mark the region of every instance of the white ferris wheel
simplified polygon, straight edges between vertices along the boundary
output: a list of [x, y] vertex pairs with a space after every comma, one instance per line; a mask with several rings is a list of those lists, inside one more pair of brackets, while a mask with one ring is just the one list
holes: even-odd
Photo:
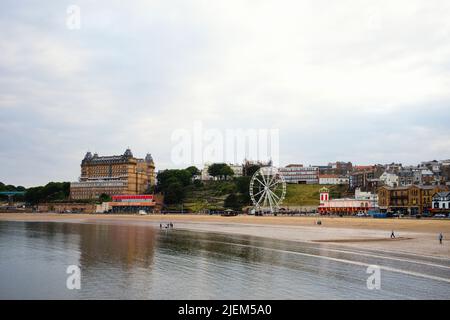
[[257, 211], [269, 211], [273, 213], [277, 211], [285, 198], [286, 190], [286, 182], [276, 167], [262, 167], [257, 171], [255, 172], [250, 181], [250, 196], [254, 206]]

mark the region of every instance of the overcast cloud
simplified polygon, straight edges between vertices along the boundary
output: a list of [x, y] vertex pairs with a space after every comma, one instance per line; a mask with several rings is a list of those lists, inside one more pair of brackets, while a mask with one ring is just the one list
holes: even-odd
[[[289, 163], [322, 164], [338, 160], [364, 164], [398, 162], [413, 164], [423, 160], [450, 158], [450, 4], [448, 0], [368, 1], [266, 1], [262, 0], [210, 1], [17, 1], [2, 0], [0, 6], [0, 182], [30, 186], [55, 181], [75, 181], [79, 176], [81, 160], [87, 150], [104, 155], [122, 153], [129, 146], [136, 156], [153, 155], [158, 169], [175, 167], [171, 160], [171, 133], [178, 128], [191, 129], [195, 121], [201, 121], [205, 127], [219, 130], [245, 128], [278, 128], [280, 133], [280, 162], [284, 165]], [[81, 8], [81, 30], [71, 30], [66, 27], [67, 7], [73, 3]]]

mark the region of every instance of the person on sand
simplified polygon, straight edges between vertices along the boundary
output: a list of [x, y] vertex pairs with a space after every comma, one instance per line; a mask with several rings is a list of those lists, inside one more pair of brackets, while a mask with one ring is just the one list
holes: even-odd
[[438, 237], [440, 245], [441, 244], [442, 245], [443, 238], [443, 234], [441, 232]]
[[162, 229], [162, 224], [160, 222], [160, 229]]
[[396, 238], [393, 230], [392, 230], [390, 238], [393, 239], [395, 239]]

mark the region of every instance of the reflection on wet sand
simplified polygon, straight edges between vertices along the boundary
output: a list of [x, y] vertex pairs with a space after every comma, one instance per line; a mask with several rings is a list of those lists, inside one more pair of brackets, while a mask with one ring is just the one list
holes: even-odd
[[80, 255], [80, 265], [87, 267], [93, 266], [104, 261], [113, 261], [120, 264], [124, 269], [128, 269], [137, 266], [146, 268], [151, 266], [153, 259], [156, 243], [156, 232], [154, 228], [129, 225], [115, 225], [56, 223], [27, 222], [22, 224], [25, 226], [26, 236], [29, 240], [35, 239], [44, 238], [50, 241], [58, 239], [62, 237], [61, 242], [77, 235]]
[[112, 225], [80, 224], [78, 231], [80, 235], [80, 265], [89, 268], [105, 261], [119, 265], [126, 270], [135, 267], [149, 268], [153, 264], [153, 260], [156, 243], [156, 232], [154, 228], [129, 225]]
[[[203, 233], [175, 232], [165, 232], [160, 235], [159, 245], [162, 250], [167, 250], [168, 253], [180, 254], [184, 254], [188, 255], [193, 254], [199, 255], [205, 258], [213, 258], [219, 260], [225, 260], [229, 261], [230, 257], [248, 262], [261, 263], [259, 262], [275, 263], [277, 262], [276, 255], [270, 252], [264, 254], [260, 249], [249, 246], [235, 246], [226, 241], [222, 235], [214, 235]], [[252, 243], [251, 237], [241, 236], [242, 239]]]
[[[331, 247], [327, 244], [303, 243], [248, 236], [166, 229], [161, 230], [148, 224], [129, 224], [104, 221], [99, 223], [31, 222], [0, 222], [0, 298], [123, 299], [339, 299], [449, 298], [448, 280], [450, 264], [442, 260], [421, 260], [416, 256], [385, 257], [379, 252], [372, 256], [371, 252], [353, 252], [347, 248]], [[368, 290], [366, 286], [367, 275], [365, 265], [380, 264], [387, 267], [408, 272], [383, 272], [382, 290]], [[81, 267], [81, 290], [66, 290], [66, 267], [73, 264]], [[422, 277], [422, 273], [436, 278]]]

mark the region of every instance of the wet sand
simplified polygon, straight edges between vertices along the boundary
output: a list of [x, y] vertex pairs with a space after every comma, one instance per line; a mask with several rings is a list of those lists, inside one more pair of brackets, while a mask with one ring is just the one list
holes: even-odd
[[[450, 220], [382, 219], [346, 217], [265, 217], [245, 216], [227, 217], [203, 215], [153, 215], [143, 216], [133, 215], [77, 214], [63, 214], [41, 213], [28, 214], [18, 213], [0, 213], [0, 220], [17, 221], [51, 221], [89, 223], [127, 223], [158, 226], [162, 223], [173, 222], [176, 229], [182, 229], [201, 232], [211, 232], [257, 236], [283, 240], [307, 242], [320, 242], [329, 245], [349, 246], [355, 248], [377, 250], [385, 252], [416, 254], [416, 255], [438, 257], [450, 259]], [[439, 246], [438, 235], [441, 231], [444, 236], [444, 243]], [[390, 239], [391, 230], [395, 231], [396, 239]], [[321, 220], [322, 225], [316, 225], [317, 220]]]

